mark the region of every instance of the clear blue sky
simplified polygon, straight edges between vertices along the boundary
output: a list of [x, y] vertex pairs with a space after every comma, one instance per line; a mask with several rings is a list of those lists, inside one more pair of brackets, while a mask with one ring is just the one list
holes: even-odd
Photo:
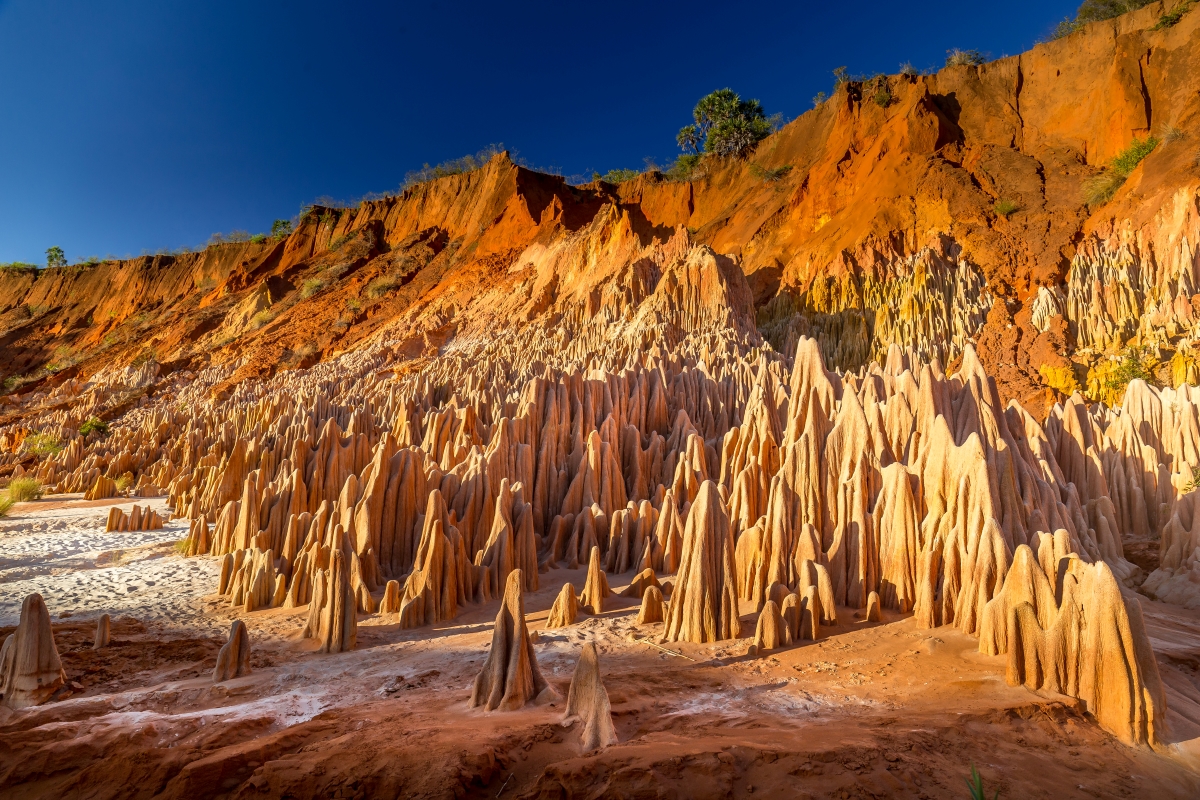
[[905, 60], [924, 70], [941, 64], [949, 47], [976, 48], [997, 57], [1025, 50], [1076, 7], [1076, 0], [1011, 0], [989, 3], [787, 3], [703, 2], [664, 4], [610, 0], [604, 3], [322, 2], [123, 0], [0, 0], [0, 261], [44, 262], [46, 247], [61, 245], [69, 260], [201, 244], [215, 231], [263, 231], [321, 195], [344, 199], [396, 188], [410, 170], [502, 142], [530, 163], [573, 175], [641, 165], [648, 155], [665, 164], [675, 156], [674, 135], [701, 94], [726, 85], [790, 119], [811, 107], [812, 95], [831, 86], [830, 70], [843, 64], [852, 73], [895, 72]]

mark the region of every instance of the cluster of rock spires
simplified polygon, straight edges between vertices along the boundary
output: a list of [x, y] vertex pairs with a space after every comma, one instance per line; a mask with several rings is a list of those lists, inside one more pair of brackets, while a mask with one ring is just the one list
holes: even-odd
[[128, 512], [124, 512], [118, 506], [113, 506], [106, 521], [106, 531], [138, 531], [159, 530], [164, 527], [164, 519], [155, 511], [148, 506], [135, 506]]
[[[950, 624], [980, 639], [980, 651], [1009, 656], [1008, 680], [1079, 696], [1105, 727], [1129, 743], [1158, 742], [1165, 705], [1137, 598], [1129, 591], [1143, 576], [1124, 556], [1122, 537], [1162, 531], [1172, 575], [1158, 580], [1164, 592], [1200, 558], [1189, 478], [1200, 461], [1200, 426], [1190, 389], [1158, 391], [1134, 381], [1120, 409], [1094, 409], [1075, 396], [1041, 424], [1015, 402], [1004, 406], [968, 341], [955, 374], [894, 345], [882, 361], [848, 374], [828, 371], [816, 340], [796, 335], [781, 355], [757, 335], [748, 285], [736, 265], [679, 235], [631, 256], [580, 302], [560, 297], [555, 325], [532, 324], [457, 338], [441, 352], [413, 363], [386, 340], [309, 369], [235, 383], [213, 396], [230, 372], [206, 369], [126, 417], [102, 443], [77, 440], [38, 469], [60, 487], [94, 486], [118, 469], [144, 486], [163, 486], [176, 515], [190, 519], [186, 553], [223, 559], [218, 592], [243, 611], [308, 606], [302, 634], [330, 654], [355, 648], [358, 615], [379, 613], [407, 628], [451, 620], [467, 605], [501, 600], [488, 661], [475, 683], [471, 703], [489, 710], [517, 708], [547, 692], [525, 624], [522, 595], [554, 579], [555, 569], [588, 566], [584, 587], [563, 585], [546, 624], [549, 628], [573, 625], [580, 613], [602, 614], [614, 580], [641, 602], [638, 624], [662, 623], [662, 640], [707, 643], [746, 637], [738, 606], [748, 602], [759, 612], [751, 646], [756, 653], [819, 637], [838, 622], [839, 605], [878, 621], [883, 611], [914, 615], [922, 628]], [[611, 725], [589, 720], [602, 708], [592, 655], [584, 654], [578, 701], [587, 743], [611, 741]], [[214, 679], [241, 674], [246, 630], [235, 626]]]

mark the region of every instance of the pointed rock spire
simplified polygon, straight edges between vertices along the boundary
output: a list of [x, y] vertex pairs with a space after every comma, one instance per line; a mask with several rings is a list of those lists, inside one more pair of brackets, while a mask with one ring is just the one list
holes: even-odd
[[250, 641], [247, 628], [242, 620], [233, 620], [228, 640], [219, 651], [213, 675], [213, 682], [218, 683], [251, 673], [249, 660], [250, 656]]
[[601, 679], [598, 656], [594, 643], [587, 641], [582, 650], [571, 681], [563, 725], [568, 726], [578, 720], [581, 724], [581, 737], [582, 751], [586, 753], [607, 747], [618, 741], [612, 718], [609, 698]]
[[475, 679], [469, 705], [473, 708], [482, 706], [488, 711], [511, 711], [555, 693], [541, 675], [525, 621], [521, 570], [517, 569], [509, 573], [504, 591], [503, 600], [494, 624], [492, 643], [487, 660]]
[[6, 706], [17, 709], [38, 705], [48, 700], [65, 681], [65, 674], [55, 644], [48, 610], [40, 594], [35, 593], [28, 595], [22, 605], [19, 623], [16, 631], [8, 636], [0, 648], [0, 693]]

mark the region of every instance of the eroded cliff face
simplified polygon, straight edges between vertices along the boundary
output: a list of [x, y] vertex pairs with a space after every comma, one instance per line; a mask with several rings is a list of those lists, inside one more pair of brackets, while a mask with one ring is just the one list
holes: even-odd
[[[463, 336], [484, 337], [533, 325], [573, 332], [594, 316], [611, 317], [616, 294], [657, 291], [665, 251], [695, 242], [748, 277], [756, 329], [787, 358], [800, 336], [813, 336], [830, 367], [856, 370], [897, 344], [951, 367], [971, 342], [1005, 398], [1018, 399], [1039, 418], [1077, 387], [1099, 398], [1110, 357], [1133, 340], [1153, 346], [1171, 382], [1197, 377], [1192, 352], [1200, 195], [1200, 15], [1188, 14], [1174, 28], [1152, 30], [1163, 9], [1156, 5], [980, 67], [951, 67], [929, 76], [892, 76], [880, 103], [877, 85], [851, 83], [762, 143], [749, 160], [708, 164], [692, 182], [671, 182], [652, 172], [624, 184], [572, 186], [497, 157], [483, 169], [426, 183], [395, 197], [349, 209], [315, 208], [284, 241], [220, 245], [195, 253], [0, 276], [4, 376], [27, 380], [20, 393], [150, 360], [171, 369], [233, 364], [230, 382], [300, 367], [371, 342], [396, 339], [410, 358], [433, 354]], [[1096, 209], [1084, 206], [1081, 185], [1136, 137], [1164, 138], [1109, 203]], [[662, 308], [662, 316], [716, 311]], [[1016, 205], [1015, 213], [997, 213], [1001, 200]]]

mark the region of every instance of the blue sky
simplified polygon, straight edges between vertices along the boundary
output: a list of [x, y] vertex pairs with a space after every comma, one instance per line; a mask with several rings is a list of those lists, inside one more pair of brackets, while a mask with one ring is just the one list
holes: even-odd
[[216, 231], [263, 231], [321, 195], [347, 200], [397, 187], [408, 171], [502, 142], [530, 163], [574, 175], [642, 165], [646, 156], [667, 164], [677, 152], [673, 138], [701, 94], [726, 85], [791, 119], [809, 108], [814, 94], [831, 86], [831, 69], [845, 65], [851, 73], [896, 72], [903, 61], [922, 69], [940, 66], [948, 48], [976, 48], [997, 57], [1025, 50], [1075, 9], [1076, 2], [1021, 0], [986, 4], [902, 3], [716, 3], [660, 4], [614, 0], [603, 3], [370, 3], [132, 0], [0, 0], [0, 261], [44, 262], [47, 246], [63, 246], [69, 260], [199, 245]]

